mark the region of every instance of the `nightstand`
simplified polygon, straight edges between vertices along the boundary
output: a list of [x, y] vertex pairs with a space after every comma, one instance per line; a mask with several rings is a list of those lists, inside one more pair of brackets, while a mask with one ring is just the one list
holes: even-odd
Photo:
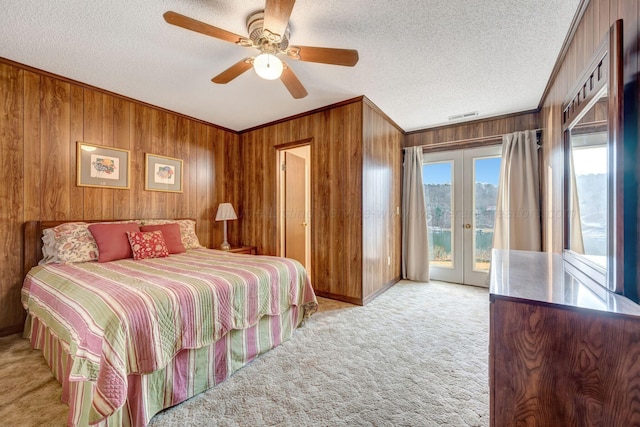
[[240, 254], [245, 254], [256, 255], [257, 253], [257, 247], [255, 246], [233, 246], [227, 251], [225, 251], [218, 248], [216, 248], [212, 249], [218, 251], [223, 252], [228, 252]]

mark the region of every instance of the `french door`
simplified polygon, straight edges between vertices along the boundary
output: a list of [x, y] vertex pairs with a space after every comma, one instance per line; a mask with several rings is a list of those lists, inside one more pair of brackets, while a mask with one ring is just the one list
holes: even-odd
[[480, 286], [488, 286], [488, 273], [492, 246], [501, 158], [501, 146], [490, 146], [477, 148], [424, 154], [423, 179], [428, 220], [430, 276], [432, 279]]

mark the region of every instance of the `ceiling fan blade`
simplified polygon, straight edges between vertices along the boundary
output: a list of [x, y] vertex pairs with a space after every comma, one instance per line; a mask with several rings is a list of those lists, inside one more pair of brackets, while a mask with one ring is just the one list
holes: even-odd
[[316, 47], [303, 46], [289, 46], [289, 57], [303, 61], [345, 66], [355, 66], [359, 59], [358, 51], [351, 49], [343, 49]]
[[263, 27], [273, 33], [282, 36], [287, 27], [291, 13], [295, 3], [295, 0], [266, 0], [264, 15], [264, 22]]
[[251, 68], [252, 68], [251, 58], [245, 58], [233, 65], [216, 76], [211, 81], [218, 84], [225, 84], [229, 82]]
[[193, 31], [229, 42], [236, 43], [243, 38], [243, 37], [225, 30], [218, 28], [194, 19], [188, 17], [172, 11], [168, 11], [163, 14], [163, 16], [166, 22], [179, 27]]
[[286, 65], [280, 78], [283, 83], [288, 90], [295, 99], [299, 99], [304, 98], [308, 94], [306, 90], [301, 83], [297, 77], [289, 67], [287, 67]]

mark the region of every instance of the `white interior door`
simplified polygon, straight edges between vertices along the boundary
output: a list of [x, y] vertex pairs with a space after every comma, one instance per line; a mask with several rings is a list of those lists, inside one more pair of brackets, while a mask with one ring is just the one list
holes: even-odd
[[305, 179], [306, 175], [306, 159], [290, 152], [285, 152], [284, 185], [284, 256], [298, 260], [301, 264], [305, 265], [307, 257], [306, 252], [306, 230], [308, 225], [306, 215], [307, 215], [306, 202], [307, 200]]
[[481, 286], [488, 286], [487, 279], [495, 218], [495, 209], [500, 168], [500, 146], [478, 148], [425, 154], [424, 158], [423, 175], [428, 216], [430, 273], [432, 279]]
[[279, 245], [279, 255], [298, 260], [307, 270], [307, 274], [311, 275], [311, 147], [309, 143], [292, 148], [278, 150], [278, 161], [280, 172], [278, 184], [278, 193], [279, 215], [278, 223]]

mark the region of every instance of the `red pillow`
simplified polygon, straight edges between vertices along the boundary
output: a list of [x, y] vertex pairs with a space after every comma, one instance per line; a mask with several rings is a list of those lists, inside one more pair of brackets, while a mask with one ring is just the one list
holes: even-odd
[[139, 260], [149, 258], [167, 257], [169, 252], [164, 240], [162, 231], [158, 230], [157, 231], [141, 232], [127, 232], [128, 239], [132, 250], [134, 259]]
[[139, 227], [137, 223], [124, 223], [122, 224], [92, 224], [87, 227], [96, 241], [98, 248], [98, 261], [101, 263], [121, 259], [132, 258], [133, 254], [126, 233], [130, 231], [140, 232]]
[[161, 231], [168, 250], [170, 254], [184, 253], [186, 250], [182, 242], [180, 227], [178, 223], [170, 223], [168, 224], [140, 226], [140, 231], [144, 232], [153, 231]]

